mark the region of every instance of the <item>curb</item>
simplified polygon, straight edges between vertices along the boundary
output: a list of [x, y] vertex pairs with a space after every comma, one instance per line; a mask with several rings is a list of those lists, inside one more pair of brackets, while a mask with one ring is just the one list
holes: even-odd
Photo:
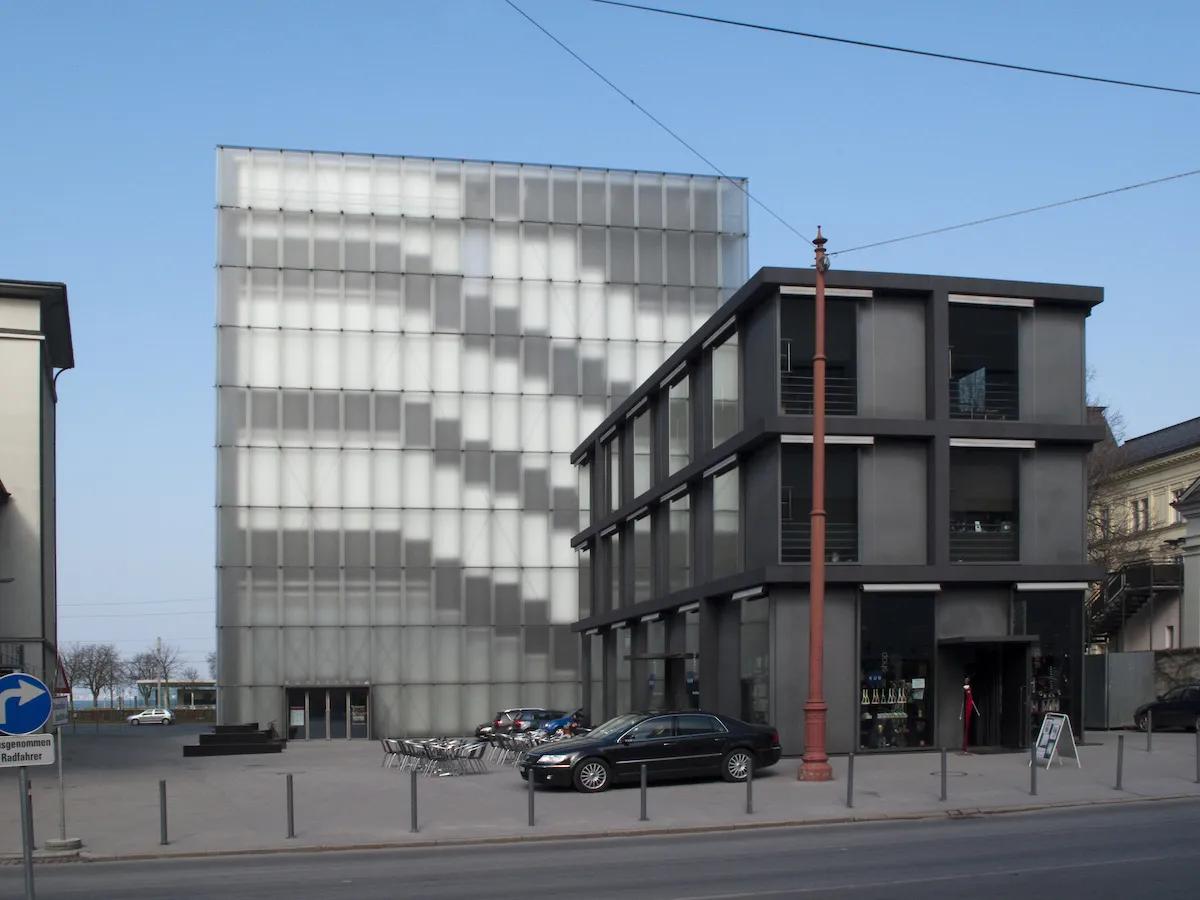
[[[387, 850], [413, 850], [501, 845], [708, 834], [787, 828], [807, 828], [871, 823], [971, 818], [1008, 815], [1059, 809], [1200, 799], [1200, 794], [1190, 793], [1149, 797], [1126, 797], [1097, 800], [1062, 801], [983, 809], [970, 807], [907, 813], [865, 813], [818, 819], [799, 819], [691, 826], [670, 826], [659, 828], [633, 828], [602, 831], [526, 835], [522, 834], [472, 838], [442, 838], [343, 844], [318, 844], [223, 850], [184, 851], [130, 854], [94, 854], [84, 850], [53, 854], [37, 850], [34, 863], [81, 862], [96, 863], [221, 858], [309, 853], [357, 852]], [[0, 866], [21, 863], [21, 855], [0, 854]]]

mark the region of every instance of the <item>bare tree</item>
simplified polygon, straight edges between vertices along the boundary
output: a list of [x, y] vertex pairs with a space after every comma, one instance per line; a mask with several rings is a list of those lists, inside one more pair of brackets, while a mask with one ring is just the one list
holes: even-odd
[[194, 666], [188, 666], [182, 670], [182, 679], [186, 682], [196, 682], [200, 680], [200, 671]]
[[153, 653], [145, 652], [135, 655], [125, 662], [126, 677], [128, 682], [135, 685], [144, 705], [148, 705], [155, 686], [152, 682], [159, 678], [161, 673]]
[[113, 682], [116, 670], [120, 669], [120, 659], [118, 650], [114, 644], [92, 643], [83, 644], [75, 643], [70, 646], [63, 658], [63, 664], [69, 681], [74, 685], [86, 687], [91, 694], [94, 708], [99, 707], [99, 697]]
[[[75, 642], [60, 650], [59, 657], [65, 674], [68, 687], [73, 687], [84, 683], [82, 673], [86, 666], [85, 658], [87, 654], [84, 645], [79, 642]], [[74, 705], [74, 694], [72, 690], [70, 702], [73, 719]]]
[[149, 652], [154, 660], [157, 670], [155, 677], [161, 678], [164, 683], [169, 683], [182, 667], [182, 662], [179, 649], [170, 644], [158, 642]]
[[205, 656], [210, 678], [215, 680], [217, 675], [217, 655], [216, 651], [211, 651]]
[[1125, 421], [1119, 410], [1101, 404], [1089, 396], [1087, 412], [1089, 424], [1105, 425], [1105, 438], [1089, 452], [1087, 464], [1087, 524], [1089, 560], [1104, 569], [1106, 574], [1115, 572], [1132, 562], [1145, 558], [1153, 549], [1155, 539], [1138, 528], [1131, 514], [1130, 503], [1132, 499], [1127, 492], [1125, 477], [1129, 467], [1128, 456], [1123, 446], [1125, 435]]

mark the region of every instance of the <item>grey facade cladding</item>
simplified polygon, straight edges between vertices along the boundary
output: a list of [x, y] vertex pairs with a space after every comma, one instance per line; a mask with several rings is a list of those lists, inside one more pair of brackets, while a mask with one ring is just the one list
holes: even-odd
[[[1037, 592], [1018, 594], [1017, 586], [1076, 590], [1100, 574], [1086, 562], [1085, 456], [1104, 431], [1086, 420], [1084, 339], [1086, 318], [1104, 296], [1101, 288], [964, 278], [833, 271], [827, 277], [829, 379], [827, 400], [829, 445], [853, 456], [853, 519], [844, 523], [845, 553], [827, 566], [826, 657], [831, 750], [850, 750], [858, 689], [859, 609], [864, 585], [935, 587], [936, 642], [975, 636], [1022, 637], [1024, 625], [1012, 610], [1037, 607]], [[808, 557], [788, 559], [789, 547], [805, 547], [807, 508], [786, 522], [784, 468], [811, 441], [812, 417], [805, 404], [804, 341], [788, 330], [800, 303], [810, 303], [816, 273], [806, 269], [762, 269], [584, 440], [571, 457], [587, 473], [595, 499], [612, 495], [603, 449], [615, 437], [621, 447], [621, 490], [615, 503], [593, 502], [589, 522], [572, 540], [574, 547], [590, 550], [594, 564], [582, 573], [581, 595], [594, 600], [573, 628], [584, 633], [584, 655], [590, 659], [593, 635], [607, 642], [615, 629], [630, 627], [632, 646], [650, 621], [662, 618], [669, 633], [680, 613], [698, 604], [697, 668], [703, 705], [738, 714], [737, 596], [766, 592], [771, 604], [771, 708], [786, 745], [798, 750], [806, 678]], [[738, 347], [738, 427], [714, 442], [713, 350], [736, 332]], [[713, 572], [721, 538], [712, 480], [730, 463], [738, 471], [737, 570]], [[659, 571], [673, 566], [659, 551], [673, 544], [667, 506], [681, 496], [689, 497], [688, 584], [671, 584]], [[650, 515], [656, 565], [650, 597], [634, 595], [631, 571], [636, 553], [630, 522]], [[689, 449], [687, 464], [670, 466], [670, 383], [687, 374]], [[629, 425], [643, 413], [653, 422], [652, 471], [648, 490], [632, 491]], [[615, 709], [603, 686], [620, 683], [618, 655], [605, 644], [603, 677], [583, 686], [585, 700], [607, 714]], [[981, 508], [997, 502], [1011, 477], [1009, 520], [998, 524], [961, 507], [963, 491], [982, 490]], [[938, 685], [937, 740], [950, 740], [948, 675], [959, 662], [947, 656]], [[619, 602], [614, 605], [603, 547], [617, 533], [624, 561]], [[1011, 362], [972, 363], [971, 353], [998, 327], [994, 343], [1011, 347]], [[981, 463], [990, 475], [965, 475]], [[640, 689], [634, 672], [631, 701]]]

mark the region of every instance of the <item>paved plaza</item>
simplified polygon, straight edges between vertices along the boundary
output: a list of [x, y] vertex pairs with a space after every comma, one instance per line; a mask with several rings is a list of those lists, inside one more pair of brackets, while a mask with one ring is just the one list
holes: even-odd
[[[1115, 790], [1117, 734], [1093, 734], [1080, 749], [1082, 769], [1069, 762], [1039, 771], [1037, 796], [1031, 796], [1026, 754], [949, 755], [948, 802], [940, 802], [940, 758], [937, 752], [860, 756], [856, 759], [854, 808], [846, 808], [846, 758], [833, 759], [836, 780], [822, 785], [796, 782], [798, 760], [786, 759], [754, 780], [753, 814], [747, 815], [745, 786], [711, 781], [650, 786], [646, 822], [640, 821], [640, 790], [634, 785], [591, 796], [540, 788], [536, 793], [536, 825], [529, 828], [527, 787], [513, 769], [491, 765], [487, 774], [418, 779], [419, 833], [410, 832], [410, 780], [407, 772], [383, 768], [379, 742], [295, 742], [279, 755], [183, 759], [181, 745], [195, 742], [201, 726], [80, 728], [64, 732], [68, 836], [84, 840], [84, 857], [107, 858], [495, 840], [613, 835], [641, 831], [708, 829], [1001, 812], [1045, 806], [1199, 796], [1194, 734], [1154, 734], [1152, 752], [1146, 752], [1146, 735], [1126, 734], [1123, 791]], [[36, 841], [59, 837], [59, 796], [55, 769], [32, 770]], [[14, 773], [5, 771], [0, 796], [9, 798], [10, 814], [0, 817], [0, 855], [19, 851], [18, 791]], [[160, 846], [158, 780], [168, 782], [169, 845]], [[294, 775], [296, 838], [287, 840], [285, 774]]]

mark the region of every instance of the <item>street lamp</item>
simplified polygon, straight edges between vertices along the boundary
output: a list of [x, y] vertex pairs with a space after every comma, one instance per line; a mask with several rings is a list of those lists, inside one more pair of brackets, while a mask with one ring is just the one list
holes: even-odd
[[798, 780], [822, 782], [833, 778], [826, 750], [827, 707], [823, 698], [826, 513], [825, 508], [826, 408], [825, 303], [825, 274], [830, 264], [824, 249], [826, 241], [819, 228], [814, 240], [816, 277], [815, 296], [815, 328], [812, 454], [812, 507], [810, 515], [810, 579], [808, 697], [804, 707], [805, 743]]

